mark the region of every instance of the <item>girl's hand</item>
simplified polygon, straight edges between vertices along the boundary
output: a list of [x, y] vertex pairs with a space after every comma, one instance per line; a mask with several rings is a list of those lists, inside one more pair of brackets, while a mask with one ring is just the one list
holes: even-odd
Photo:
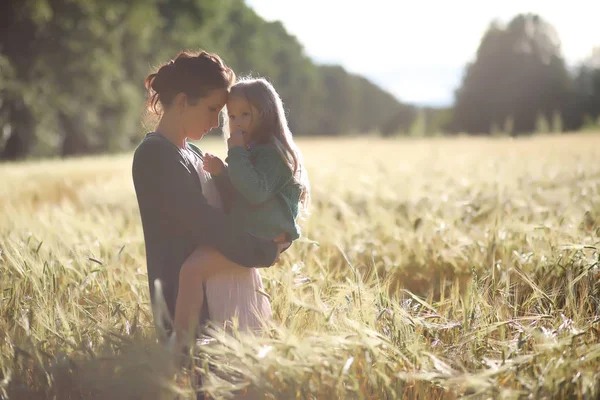
[[237, 147], [245, 147], [246, 143], [245, 142], [244, 133], [241, 131], [231, 132], [229, 139], [228, 137], [227, 145], [228, 143], [228, 148]]
[[224, 162], [218, 157], [208, 153], [206, 153], [204, 157], [203, 167], [205, 171], [215, 176], [222, 174], [225, 169]]

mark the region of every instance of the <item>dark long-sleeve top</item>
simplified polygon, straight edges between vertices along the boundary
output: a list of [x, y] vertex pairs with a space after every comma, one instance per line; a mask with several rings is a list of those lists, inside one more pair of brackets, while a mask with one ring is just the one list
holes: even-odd
[[162, 285], [163, 295], [172, 318], [174, 314], [179, 278], [179, 270], [186, 259], [198, 246], [210, 246], [215, 248], [231, 261], [246, 267], [267, 267], [273, 263], [277, 254], [277, 245], [271, 241], [261, 239], [245, 232], [242, 226], [223, 212], [209, 205], [203, 195], [200, 181], [196, 171], [189, 157], [204, 157], [202, 153], [188, 145], [187, 151], [179, 148], [158, 133], [149, 133], [138, 146], [134, 154], [132, 170], [134, 184], [142, 222], [145, 242], [149, 288], [152, 302], [155, 303], [154, 280], [159, 279]]

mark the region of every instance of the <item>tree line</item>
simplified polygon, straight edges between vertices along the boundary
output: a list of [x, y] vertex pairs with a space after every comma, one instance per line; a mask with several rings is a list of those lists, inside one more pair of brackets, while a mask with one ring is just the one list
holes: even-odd
[[382, 120], [388, 119], [402, 106], [396, 98], [364, 78], [350, 73], [336, 65], [317, 65], [306, 55], [297, 39], [288, 33], [280, 22], [266, 22], [240, 0], [133, 0], [126, 2], [118, 0], [40, 0], [36, 1], [6, 0], [0, 7], [0, 159], [18, 159], [31, 156], [64, 155], [119, 151], [129, 148], [139, 141], [143, 128], [144, 79], [151, 69], [171, 58], [181, 49], [203, 49], [217, 53], [240, 75], [264, 76], [271, 80], [282, 96], [293, 133], [305, 135], [330, 135], [377, 130]]
[[205, 49], [219, 54], [239, 75], [268, 76], [282, 96], [293, 132], [298, 135], [335, 135], [374, 132], [389, 136], [399, 134], [425, 135], [439, 132], [496, 133], [520, 134], [542, 129], [575, 130], [595, 123], [600, 113], [600, 55], [597, 51], [583, 64], [574, 70], [568, 69], [561, 55], [556, 34], [552, 27], [535, 15], [519, 15], [505, 26], [493, 22], [481, 41], [475, 60], [468, 65], [453, 107], [445, 109], [420, 108], [404, 103], [363, 77], [350, 73], [338, 65], [317, 65], [307, 56], [298, 40], [287, 32], [281, 22], [266, 22], [241, 0], [102, 0], [5, 0], [0, 6], [0, 159], [12, 160], [30, 157], [122, 151], [137, 144], [145, 128], [143, 124], [145, 94], [143, 80], [153, 67], [166, 61], [182, 49]]

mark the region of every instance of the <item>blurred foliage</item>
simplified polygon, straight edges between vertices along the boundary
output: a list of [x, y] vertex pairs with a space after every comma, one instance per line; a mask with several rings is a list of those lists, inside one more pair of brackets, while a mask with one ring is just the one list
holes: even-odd
[[271, 80], [282, 96], [293, 132], [300, 135], [339, 134], [354, 131], [360, 133], [379, 130], [382, 123], [394, 114], [400, 104], [394, 97], [365, 79], [336, 66], [317, 66], [307, 57], [297, 39], [288, 33], [280, 22], [266, 22], [240, 0], [134, 0], [129, 2], [81, 0], [10, 0], [0, 5], [0, 159], [17, 159], [30, 156], [67, 155], [125, 150], [137, 142], [144, 127], [141, 123], [144, 95], [143, 80], [151, 68], [166, 61], [182, 49], [205, 49], [219, 54], [240, 75], [264, 76]]
[[520, 134], [538, 131], [570, 131], [580, 129], [586, 120], [596, 120], [600, 114], [600, 66], [598, 48], [593, 53], [591, 58], [570, 73], [561, 54], [559, 37], [553, 27], [535, 14], [517, 15], [506, 27], [494, 21], [483, 37], [477, 52], [475, 61], [467, 66], [461, 87], [456, 91], [456, 100], [451, 130], [470, 133], [493, 133], [495, 128], [505, 126], [507, 121], [511, 121], [509, 134]]
[[597, 126], [600, 115], [600, 50], [596, 49], [584, 63], [569, 72], [561, 55], [558, 37], [551, 25], [534, 15], [518, 15], [506, 26], [493, 22], [481, 42], [475, 60], [467, 66], [462, 85], [456, 92], [456, 104], [450, 109], [421, 108], [403, 103], [365, 78], [350, 73], [338, 65], [317, 65], [311, 61], [296, 38], [288, 33], [281, 22], [266, 22], [241, 0], [133, 0], [128, 2], [83, 0], [7, 0], [0, 5], [0, 159], [12, 160], [30, 157], [123, 151], [135, 145], [147, 127], [140, 123], [144, 115], [144, 77], [155, 67], [168, 60], [182, 49], [204, 49], [220, 54], [239, 76], [264, 76], [271, 80], [282, 96], [293, 133], [297, 135], [334, 135], [376, 132], [386, 136], [401, 134], [423, 136], [449, 132], [520, 134], [543, 130], [568, 131]]

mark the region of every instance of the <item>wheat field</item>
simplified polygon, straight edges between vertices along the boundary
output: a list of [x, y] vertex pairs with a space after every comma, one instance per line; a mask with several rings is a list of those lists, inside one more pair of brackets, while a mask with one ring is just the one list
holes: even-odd
[[[214, 398], [318, 399], [593, 398], [600, 397], [600, 135], [591, 133], [520, 138], [481, 138], [381, 139], [377, 137], [299, 140], [308, 167], [312, 188], [312, 212], [302, 224], [304, 237], [292, 246], [279, 264], [263, 271], [265, 289], [272, 299], [275, 324], [264, 338], [220, 333], [198, 344], [194, 362], [175, 372], [167, 352], [157, 341], [149, 305], [143, 236], [131, 178], [131, 154], [0, 164], [0, 399], [155, 399], [196, 398], [195, 390]], [[222, 155], [224, 146], [220, 140], [204, 139], [201, 148]], [[196, 383], [195, 376], [202, 376], [201, 388]]]

